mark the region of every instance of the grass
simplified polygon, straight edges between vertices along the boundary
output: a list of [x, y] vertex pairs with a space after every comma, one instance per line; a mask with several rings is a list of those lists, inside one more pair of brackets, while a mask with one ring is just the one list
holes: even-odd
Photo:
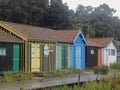
[[57, 70], [52, 73], [52, 77], [60, 77], [72, 74], [76, 74], [81, 73], [81, 70], [70, 69], [67, 69], [63, 70]]
[[98, 82], [93, 81], [84, 83], [82, 86], [76, 85], [72, 86], [74, 87], [64, 86], [57, 87], [50, 89], [44, 89], [47, 90], [120, 90], [120, 72], [117, 72], [117, 73], [116, 77], [112, 78], [114, 77], [107, 77]]
[[18, 81], [29, 80], [33, 78], [35, 76], [31, 73], [20, 73], [22, 72], [15, 74], [4, 74], [2, 78], [1, 77], [1, 82], [4, 83], [8, 83]]

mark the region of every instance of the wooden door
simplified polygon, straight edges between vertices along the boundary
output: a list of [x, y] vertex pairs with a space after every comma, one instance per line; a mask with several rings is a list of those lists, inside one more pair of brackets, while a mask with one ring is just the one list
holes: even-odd
[[18, 48], [20, 48], [19, 44], [14, 44], [13, 47], [13, 72], [15, 73], [19, 72], [19, 64], [20, 52], [19, 53], [20, 49]]
[[66, 69], [68, 66], [68, 47], [66, 46], [62, 46], [62, 53], [61, 51], [62, 55], [61, 53], [62, 57], [62, 61], [61, 59], [62, 63], [61, 62], [62, 69]]
[[101, 64], [101, 51], [102, 50], [98, 49], [98, 65], [100, 68]]
[[31, 59], [31, 71], [34, 72], [40, 72], [40, 44], [32, 44], [31, 57], [32, 61]]
[[76, 46], [75, 50], [76, 48], [76, 69], [81, 69], [81, 46]]

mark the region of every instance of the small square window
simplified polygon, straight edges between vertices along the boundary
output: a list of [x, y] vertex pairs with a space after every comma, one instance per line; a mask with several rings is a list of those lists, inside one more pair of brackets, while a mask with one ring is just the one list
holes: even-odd
[[115, 55], [115, 49], [111, 49], [111, 55]]
[[93, 48], [90, 52], [90, 54], [94, 54], [94, 51]]
[[0, 48], [0, 56], [6, 56], [6, 48]]

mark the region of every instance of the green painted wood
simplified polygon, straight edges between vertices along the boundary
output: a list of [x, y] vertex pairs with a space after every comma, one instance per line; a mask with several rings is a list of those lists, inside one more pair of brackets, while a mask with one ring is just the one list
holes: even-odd
[[59, 69], [60, 71], [61, 67], [61, 62], [62, 56], [61, 58], [62, 54], [61, 56], [62, 52], [61, 54], [62, 50], [61, 51], [62, 47], [61, 44], [57, 44], [56, 49], [56, 69], [58, 70]]
[[14, 73], [18, 73], [19, 71], [19, 64], [20, 54], [19, 56], [20, 52], [19, 54], [20, 48], [19, 44], [14, 44], [13, 47], [13, 71]]
[[70, 68], [71, 70], [72, 66], [72, 45], [68, 45], [68, 68]]
[[63, 69], [72, 68], [72, 45], [70, 44], [66, 44], [58, 43], [56, 46], [56, 69], [60, 69], [59, 70]]
[[64, 69], [68, 68], [68, 46], [67, 45], [63, 45], [62, 48], [62, 69]]

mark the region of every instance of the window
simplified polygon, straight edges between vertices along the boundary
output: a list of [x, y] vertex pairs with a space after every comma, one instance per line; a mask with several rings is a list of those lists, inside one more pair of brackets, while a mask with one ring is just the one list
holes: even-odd
[[105, 50], [109, 53], [107, 54], [113, 56], [115, 55], [115, 49], [107, 49]]
[[90, 52], [90, 54], [94, 54], [94, 51], [93, 48]]
[[6, 56], [6, 48], [0, 48], [0, 56]]
[[111, 49], [111, 55], [115, 55], [115, 49]]
[[111, 50], [109, 48], [108, 51], [109, 55], [111, 55]]

